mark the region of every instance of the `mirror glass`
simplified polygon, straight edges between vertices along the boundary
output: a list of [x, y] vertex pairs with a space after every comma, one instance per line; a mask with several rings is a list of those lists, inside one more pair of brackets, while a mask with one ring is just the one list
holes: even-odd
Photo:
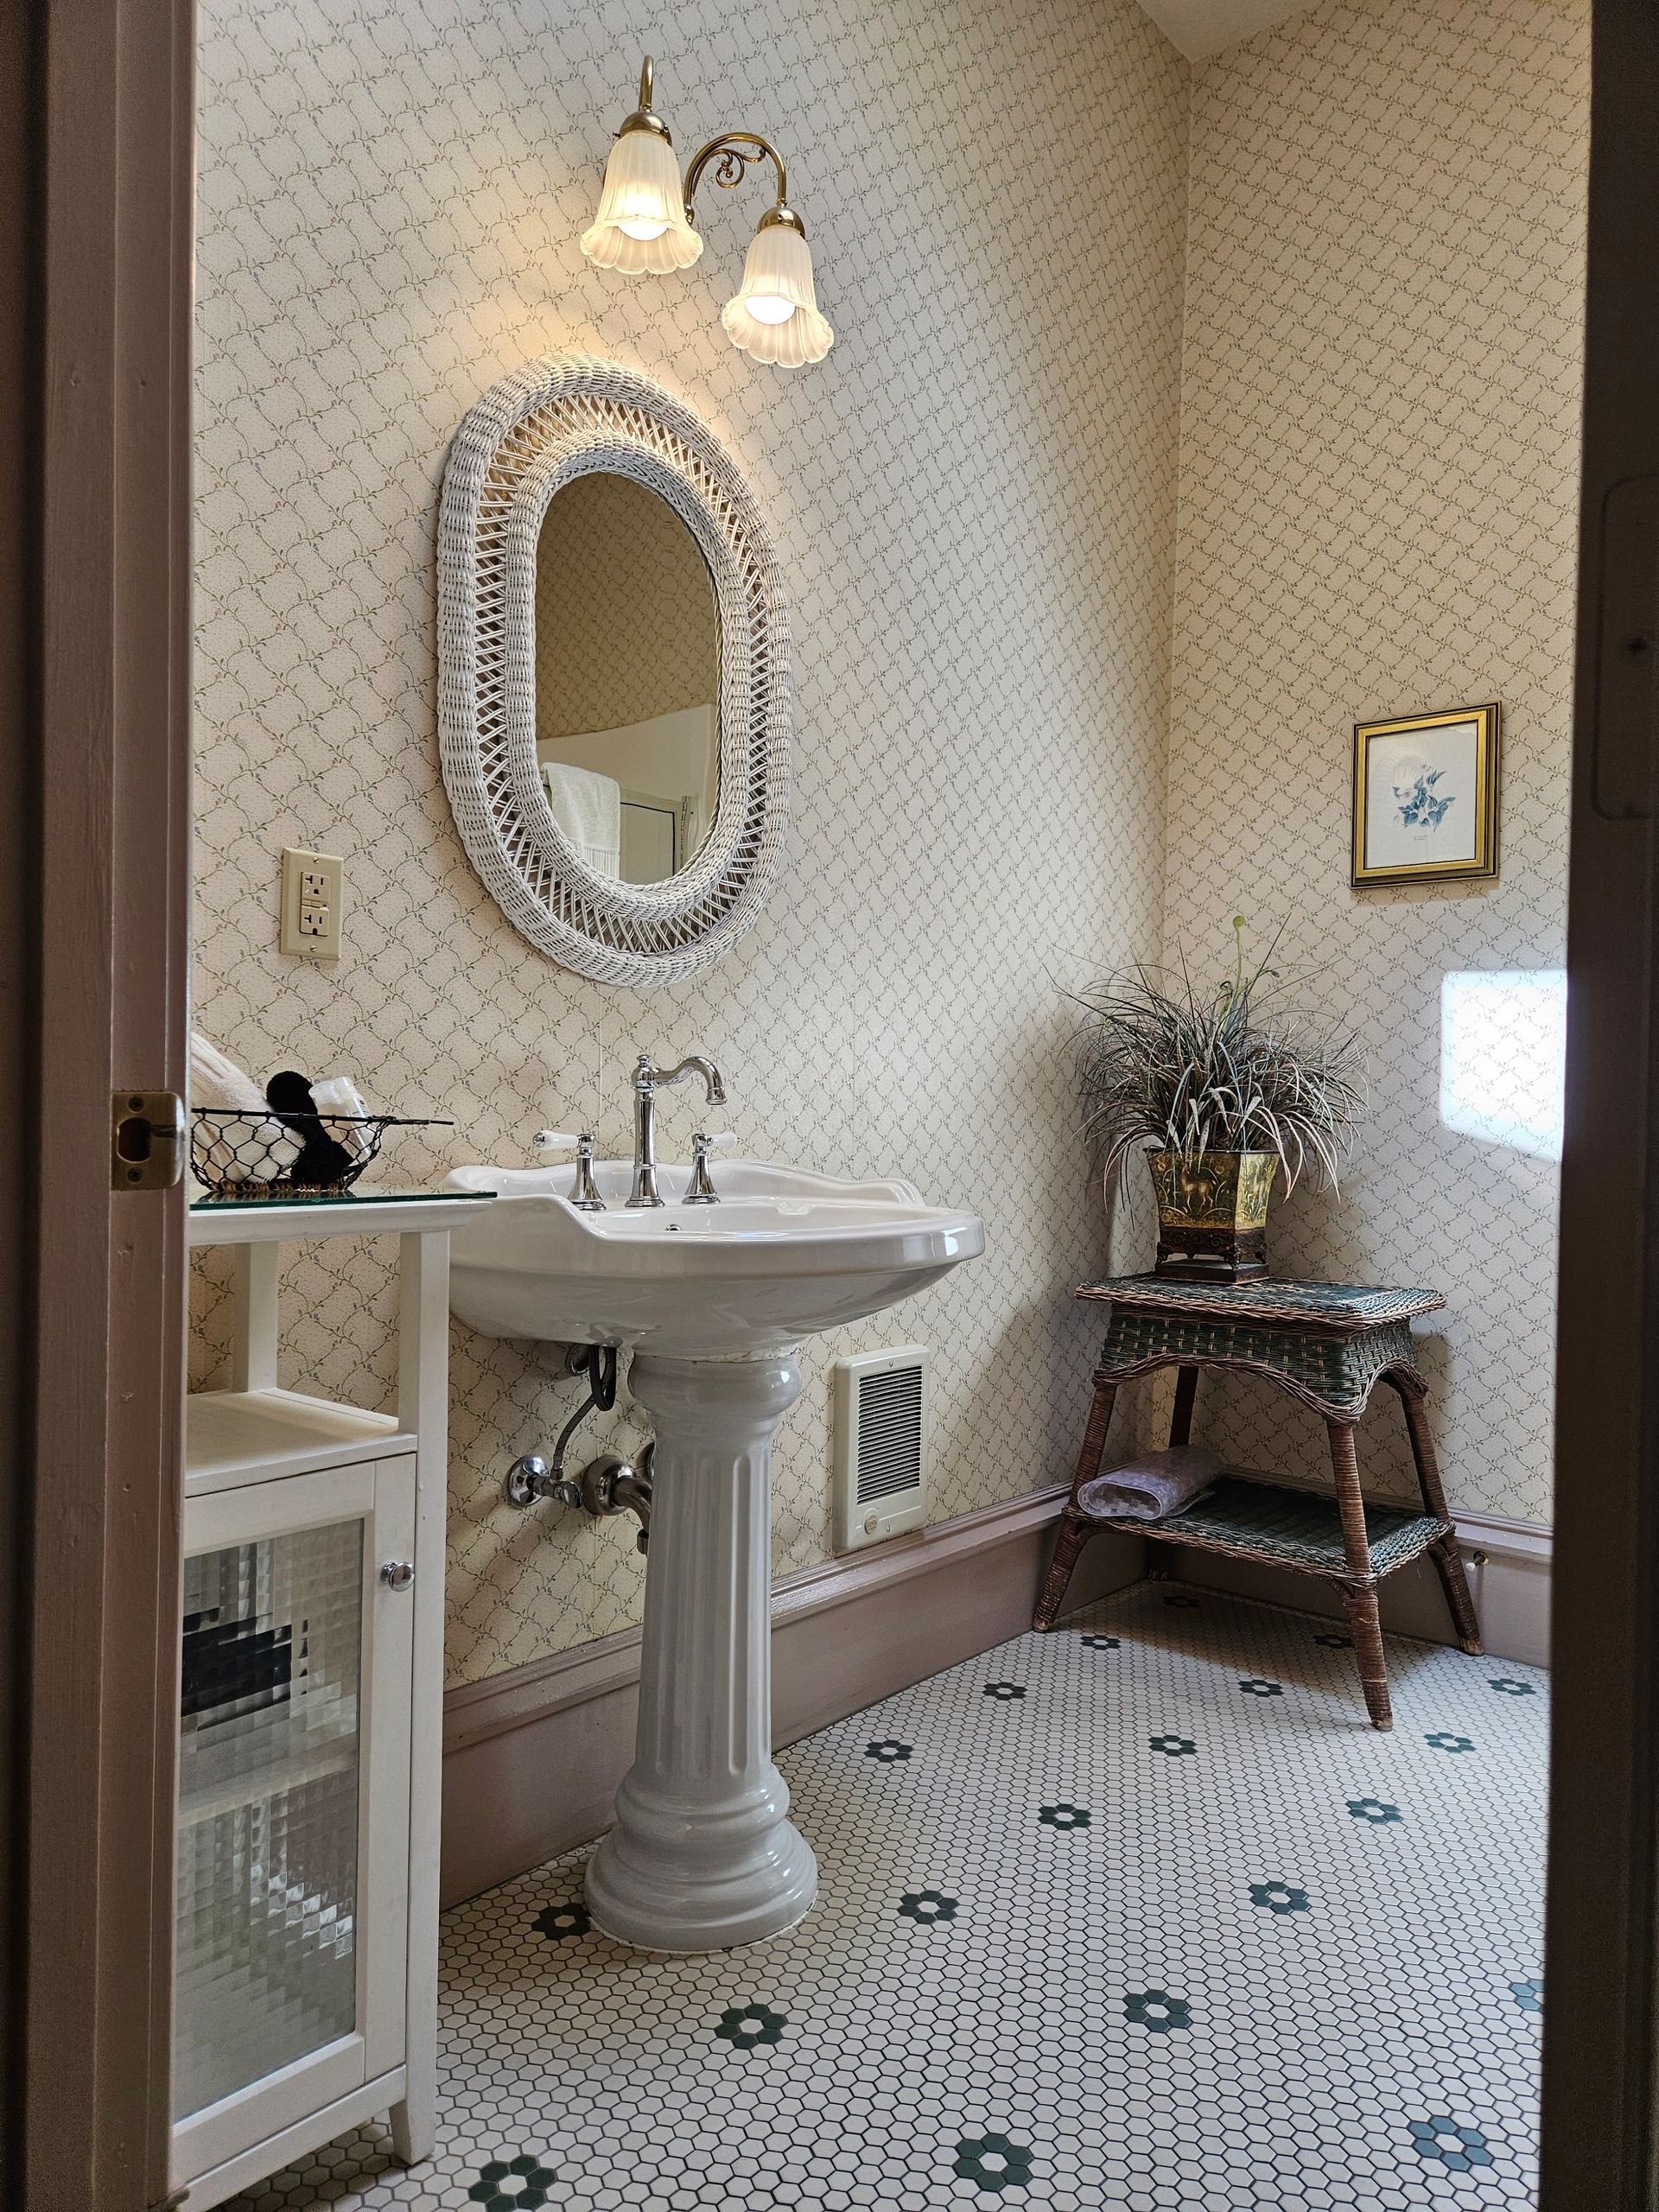
[[668, 880], [690, 864], [712, 828], [719, 779], [719, 627], [712, 576], [699, 545], [676, 511], [648, 487], [618, 474], [594, 473], [566, 484], [549, 503], [538, 539], [536, 591], [536, 720], [537, 759], [552, 815], [585, 861], [598, 872], [635, 884]]

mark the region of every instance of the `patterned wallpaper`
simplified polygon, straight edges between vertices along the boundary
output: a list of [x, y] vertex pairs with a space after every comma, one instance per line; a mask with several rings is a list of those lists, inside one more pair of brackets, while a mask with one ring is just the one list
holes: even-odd
[[[1557, 1170], [1551, 1160], [1455, 1132], [1440, 1121], [1442, 977], [1453, 973], [1555, 969], [1562, 964], [1575, 548], [1588, 0], [1325, 0], [1325, 5], [1194, 69], [1165, 943], [1221, 967], [1236, 911], [1260, 938], [1285, 919], [1284, 969], [1306, 975], [1301, 1000], [1356, 1021], [1369, 1043], [1375, 1109], [1339, 1201], [1299, 1192], [1275, 1218], [1271, 1253], [1281, 1272], [1436, 1286], [1449, 1308], [1421, 1328], [1452, 1505], [1522, 1520], [1548, 1519]], [[1347, 885], [1351, 722], [1497, 697], [1504, 702], [1500, 879], [1488, 885], [1352, 890]], [[1323, 1440], [1311, 1422], [1242, 1384], [1198, 1427], [1254, 1463], [1318, 1468]], [[1548, 1052], [1537, 988], [1521, 985], [1498, 1047], [1526, 1065]], [[1408, 1479], [1389, 1406], [1361, 1434], [1362, 1465], [1385, 1484]]]
[[[776, 1565], [787, 1571], [829, 1554], [828, 1363], [844, 1350], [923, 1338], [935, 1347], [938, 1516], [958, 1514], [1063, 1476], [1070, 1465], [1096, 1330], [1066, 1294], [1112, 1255], [1069, 1096], [1065, 982], [1157, 947], [1161, 916], [1187, 70], [1134, 0], [760, 0], [735, 17], [721, 0], [685, 0], [667, 16], [641, 0], [202, 0], [201, 26], [197, 1020], [251, 1069], [351, 1070], [373, 1104], [454, 1116], [454, 1136], [398, 1141], [388, 1175], [420, 1180], [462, 1159], [523, 1162], [537, 1128], [594, 1123], [612, 1148], [627, 1143], [626, 1072], [637, 1050], [711, 1052], [725, 1068], [745, 1147], [821, 1168], [892, 1173], [984, 1213], [988, 1253], [898, 1313], [813, 1344], [776, 1462]], [[524, 358], [570, 346], [635, 363], [683, 397], [742, 461], [781, 544], [795, 645], [798, 766], [790, 861], [769, 912], [743, 946], [695, 986], [649, 997], [582, 982], [536, 956], [500, 918], [464, 862], [436, 772], [433, 520], [448, 439], [477, 395]], [[575, 1401], [543, 1352], [453, 1334], [450, 1676], [471, 1680], [612, 1630], [637, 1615], [641, 1579], [627, 1529], [501, 1503], [505, 1464], [551, 1433]], [[717, 322], [761, 205], [760, 187], [710, 201], [704, 257], [678, 278], [633, 282], [588, 266], [576, 242], [646, 48], [683, 152], [726, 123], [779, 135], [838, 343], [823, 365], [788, 377], [733, 350]], [[289, 1267], [283, 1380], [378, 1406], [392, 1390], [388, 1252], [330, 1243]], [[290, 842], [344, 855], [346, 958], [329, 970], [276, 954], [277, 850]], [[194, 1379], [222, 1376], [226, 1319], [222, 1268], [201, 1268]], [[671, 1149], [691, 1122], [670, 1102]]]
[[611, 474], [593, 474], [567, 485], [550, 505], [543, 528], [537, 563], [536, 705], [537, 737], [612, 730], [719, 699], [719, 635], [711, 577], [697, 543], [671, 507], [646, 487]]

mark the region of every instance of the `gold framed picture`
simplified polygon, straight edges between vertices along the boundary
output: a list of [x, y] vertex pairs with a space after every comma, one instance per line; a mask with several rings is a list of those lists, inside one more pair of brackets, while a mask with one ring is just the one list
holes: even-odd
[[1351, 880], [1353, 887], [1495, 877], [1497, 872], [1497, 811], [1502, 702], [1494, 702], [1440, 712], [1357, 723], [1354, 732]]

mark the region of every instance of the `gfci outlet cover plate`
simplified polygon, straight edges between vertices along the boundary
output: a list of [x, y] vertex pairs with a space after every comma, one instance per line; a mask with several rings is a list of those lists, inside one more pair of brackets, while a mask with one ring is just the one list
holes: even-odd
[[340, 857], [300, 849], [283, 849], [279, 946], [281, 952], [317, 961], [332, 961], [340, 958], [343, 889], [343, 862]]

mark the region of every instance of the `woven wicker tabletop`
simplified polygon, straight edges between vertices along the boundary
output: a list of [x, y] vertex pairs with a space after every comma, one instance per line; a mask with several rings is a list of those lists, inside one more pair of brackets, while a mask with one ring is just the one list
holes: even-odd
[[1080, 1299], [1161, 1312], [1175, 1316], [1231, 1322], [1261, 1321], [1357, 1333], [1396, 1323], [1445, 1306], [1443, 1295], [1427, 1288], [1391, 1287], [1265, 1279], [1218, 1285], [1146, 1274], [1097, 1280], [1078, 1286], [1074, 1294]]

